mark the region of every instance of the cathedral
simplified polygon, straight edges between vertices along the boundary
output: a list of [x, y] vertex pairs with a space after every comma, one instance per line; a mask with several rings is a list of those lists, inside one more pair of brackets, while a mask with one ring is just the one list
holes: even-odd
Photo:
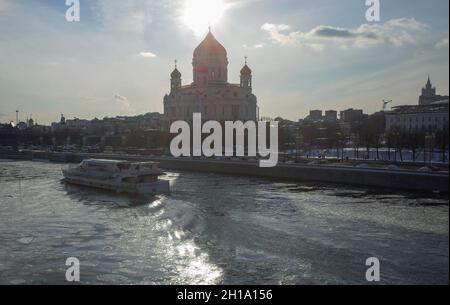
[[170, 89], [170, 93], [165, 95], [164, 100], [164, 112], [166, 119], [170, 122], [181, 120], [191, 122], [193, 117], [193, 113], [202, 113], [202, 120], [213, 120], [221, 122], [228, 121], [258, 121], [258, 115], [257, 98], [252, 92], [252, 72], [246, 62], [240, 73], [240, 84], [230, 84], [228, 81], [228, 61], [226, 49], [220, 44], [210, 30], [205, 38], [195, 50], [193, 56], [193, 83], [188, 85], [182, 85], [182, 76], [177, 68], [176, 61], [174, 70], [171, 74]]

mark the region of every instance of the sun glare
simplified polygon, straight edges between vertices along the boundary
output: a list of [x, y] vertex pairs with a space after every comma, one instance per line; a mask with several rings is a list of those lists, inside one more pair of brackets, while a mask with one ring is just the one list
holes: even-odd
[[213, 26], [217, 24], [223, 16], [224, 13], [228, 7], [228, 4], [223, 0], [185, 0], [184, 8], [181, 15], [181, 19], [184, 24], [198, 36], [200, 36], [207, 31], [209, 26]]

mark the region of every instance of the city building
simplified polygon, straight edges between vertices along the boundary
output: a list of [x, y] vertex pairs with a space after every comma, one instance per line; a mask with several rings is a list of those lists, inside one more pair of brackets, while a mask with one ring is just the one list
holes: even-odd
[[51, 124], [51, 128], [53, 132], [58, 132], [62, 131], [66, 129], [66, 120], [63, 113], [62, 115], [61, 113], [61, 118], [59, 122], [54, 122]]
[[337, 111], [333, 110], [327, 110], [329, 111], [325, 111], [324, 121], [330, 123], [336, 122], [337, 120]]
[[393, 129], [396, 129], [408, 132], [427, 132], [431, 133], [444, 130], [448, 131], [449, 125], [449, 97], [447, 96], [436, 95], [436, 88], [431, 85], [430, 77], [429, 77], [426, 85], [422, 90], [418, 105], [405, 105], [393, 107], [391, 111], [385, 112], [386, 118], [386, 131], [388, 132]]
[[105, 117], [101, 120], [97, 118], [90, 120], [76, 118], [72, 119], [66, 119], [62, 114], [59, 122], [52, 123], [52, 131], [56, 133], [66, 131], [78, 131], [84, 134], [119, 134], [128, 133], [134, 130], [155, 129], [163, 129], [164, 123], [164, 116], [160, 113], [146, 113], [146, 114], [128, 117], [126, 116], [119, 116], [112, 118]]
[[364, 115], [363, 110], [350, 108], [350, 109], [345, 110], [340, 112], [340, 118], [341, 122], [348, 123], [359, 122], [363, 120], [365, 116]]
[[66, 130], [77, 130], [81, 131], [81, 130], [85, 131], [89, 129], [92, 129], [92, 125], [97, 121], [101, 122], [102, 125], [106, 125], [108, 121], [108, 117], [103, 120], [93, 119], [95, 120], [89, 120], [76, 118], [72, 119], [66, 119], [63, 114], [61, 117], [60, 122], [58, 122], [52, 123], [52, 130], [55, 132], [60, 132]]
[[17, 125], [16, 127], [20, 130], [24, 130], [28, 128], [28, 123], [26, 122], [20, 121]]
[[193, 113], [201, 113], [204, 120], [228, 121], [241, 120], [241, 121], [258, 120], [257, 98], [252, 92], [252, 71], [247, 64], [247, 59], [240, 73], [240, 84], [230, 84], [228, 81], [228, 64], [227, 51], [216, 39], [210, 30], [206, 37], [195, 50], [193, 56], [193, 84], [182, 86], [182, 76], [175, 63], [175, 70], [171, 73], [171, 82], [170, 93], [165, 95], [164, 100], [164, 115], [169, 123], [177, 120], [192, 121]]
[[285, 128], [291, 130], [296, 130], [299, 126], [300, 125], [298, 122], [285, 119], [281, 117], [278, 117], [273, 120], [279, 123], [279, 128]]
[[386, 131], [389, 131], [395, 128], [401, 130], [409, 132], [416, 132], [420, 131], [427, 132], [435, 132], [443, 130], [448, 130], [449, 126], [449, 100], [448, 98], [444, 100], [432, 102], [431, 104], [421, 105], [409, 105], [394, 107], [392, 111], [386, 113]]
[[323, 111], [321, 110], [311, 110], [308, 117], [307, 118], [306, 117], [307, 121], [314, 122], [322, 121], [323, 117]]
[[438, 102], [444, 100], [448, 100], [449, 96], [445, 96], [437, 95], [436, 93], [436, 89], [432, 84], [429, 76], [428, 75], [428, 79], [427, 83], [423, 89], [422, 87], [422, 93], [419, 98], [419, 105], [429, 105], [433, 103], [434, 102]]

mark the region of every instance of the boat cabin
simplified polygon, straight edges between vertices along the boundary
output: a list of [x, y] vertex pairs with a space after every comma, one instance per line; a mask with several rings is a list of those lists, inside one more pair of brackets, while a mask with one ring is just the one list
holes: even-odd
[[147, 172], [145, 173], [153, 172], [156, 174], [162, 174], [161, 170], [158, 167], [158, 163], [154, 162], [135, 162], [115, 160], [88, 159], [81, 162], [80, 169], [88, 171], [94, 171], [117, 172], [132, 173], [136, 173]]

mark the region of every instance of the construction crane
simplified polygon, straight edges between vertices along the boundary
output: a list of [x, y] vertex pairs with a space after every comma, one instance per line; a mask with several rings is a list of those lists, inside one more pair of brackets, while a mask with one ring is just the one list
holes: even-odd
[[387, 105], [393, 102], [392, 100], [387, 100], [389, 101], [383, 100], [382, 103], [382, 110], [385, 111], [386, 111], [387, 107]]

